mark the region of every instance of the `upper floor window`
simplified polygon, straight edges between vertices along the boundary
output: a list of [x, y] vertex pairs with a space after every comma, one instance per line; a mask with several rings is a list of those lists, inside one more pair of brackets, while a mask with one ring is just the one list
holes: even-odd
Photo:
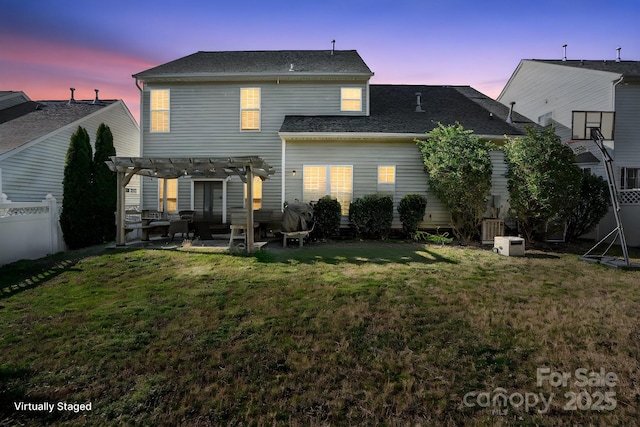
[[169, 132], [170, 128], [170, 122], [169, 118], [170, 114], [170, 94], [168, 89], [164, 89], [160, 90], [150, 90], [150, 132]]
[[241, 130], [260, 130], [261, 102], [261, 93], [260, 88], [241, 88]]
[[548, 112], [538, 117], [538, 124], [542, 126], [548, 126], [552, 124], [552, 112]]
[[341, 88], [341, 111], [362, 111], [362, 88]]

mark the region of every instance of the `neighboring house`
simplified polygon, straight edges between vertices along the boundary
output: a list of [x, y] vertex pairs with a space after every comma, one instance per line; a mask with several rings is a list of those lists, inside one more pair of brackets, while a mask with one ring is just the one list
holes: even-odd
[[[516, 111], [543, 126], [552, 125], [562, 140], [570, 145], [577, 154], [577, 162], [585, 171], [602, 176], [606, 174], [601, 154], [593, 142], [581, 140], [589, 137], [589, 128], [596, 125], [613, 130], [613, 140], [605, 142], [614, 160], [614, 169], [616, 184], [620, 192], [621, 213], [628, 245], [640, 246], [640, 149], [640, 61], [622, 61], [619, 57], [615, 60], [522, 60], [497, 99], [506, 106], [514, 102]], [[611, 215], [601, 223], [595, 237], [600, 238], [615, 226]], [[574, 111], [580, 123], [573, 124]]]
[[[449, 214], [428, 190], [427, 178], [415, 138], [422, 138], [439, 123], [448, 124], [461, 123], [465, 128], [499, 144], [508, 136], [522, 136], [524, 125], [534, 123], [515, 113], [508, 124], [509, 109], [467, 86], [370, 85], [373, 73], [355, 50], [335, 51], [313, 51], [199, 52], [133, 75], [141, 92], [142, 156], [172, 158], [259, 156], [276, 169], [276, 174], [263, 182], [258, 179], [254, 187], [253, 204], [255, 209], [281, 210], [284, 204], [296, 201], [312, 202], [327, 194], [339, 199], [346, 216], [351, 201], [366, 194], [381, 192], [392, 194], [396, 206], [404, 195], [414, 193], [426, 195], [428, 199], [424, 227], [449, 226]], [[165, 192], [163, 181], [145, 176], [142, 181], [143, 209], [161, 209], [165, 202], [169, 210], [195, 210], [199, 215], [215, 214], [227, 218], [226, 209], [243, 206], [246, 186], [237, 178], [208, 180], [186, 177], [167, 181]], [[507, 200], [505, 170], [501, 151], [494, 151], [493, 203], [503, 217]], [[400, 227], [396, 212], [395, 226]]]
[[[140, 152], [140, 134], [138, 125], [122, 100], [100, 100], [96, 91], [95, 99], [86, 101], [74, 100], [73, 91], [71, 99], [62, 101], [32, 101], [22, 92], [0, 92], [0, 193], [6, 194], [8, 199], [14, 202], [41, 201], [48, 194], [52, 194], [59, 203], [63, 203], [63, 179], [66, 156], [72, 134], [81, 126], [87, 130], [93, 147], [95, 140], [96, 130], [101, 123], [108, 125], [113, 133], [116, 151], [119, 156], [138, 156]], [[131, 182], [127, 195], [127, 205], [139, 206], [139, 179]]]

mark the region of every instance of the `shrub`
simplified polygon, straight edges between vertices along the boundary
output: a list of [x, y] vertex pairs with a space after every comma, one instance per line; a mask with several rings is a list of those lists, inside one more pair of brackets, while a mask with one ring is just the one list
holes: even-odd
[[466, 130], [459, 124], [452, 126], [445, 126], [439, 123], [438, 127], [427, 133], [425, 140], [415, 140], [421, 152], [426, 172], [429, 178], [429, 188], [450, 212], [453, 232], [459, 238], [468, 241], [478, 236], [481, 223], [486, 206], [486, 200], [490, 192], [491, 186], [492, 164], [489, 152], [491, 148], [490, 143], [472, 134], [472, 130]]
[[607, 181], [600, 177], [590, 174], [584, 173], [581, 179], [580, 190], [580, 200], [569, 216], [567, 223], [567, 227], [566, 240], [571, 241], [576, 239], [582, 235], [591, 232], [595, 228], [602, 218], [606, 215], [611, 204], [609, 190]]
[[330, 237], [339, 233], [341, 220], [341, 205], [339, 201], [329, 196], [323, 196], [314, 206], [314, 218], [315, 224], [314, 233], [324, 238]]
[[505, 159], [508, 166], [508, 186], [510, 197], [511, 213], [517, 221], [527, 241], [532, 241], [544, 235], [547, 223], [553, 220], [563, 222], [574, 209], [580, 198], [580, 182], [582, 173], [575, 163], [575, 156], [570, 148], [562, 143], [552, 128], [546, 128], [540, 131], [528, 126], [525, 137], [510, 140], [504, 147]]
[[350, 204], [349, 213], [349, 219], [355, 229], [357, 235], [368, 238], [378, 238], [385, 239], [388, 235], [390, 230], [393, 217], [393, 200], [391, 196], [385, 195], [371, 194], [355, 200]]
[[425, 214], [427, 203], [427, 199], [423, 196], [419, 194], [408, 194], [402, 198], [397, 209], [402, 223], [404, 232], [410, 237], [413, 237], [418, 228], [419, 223], [421, 222]]

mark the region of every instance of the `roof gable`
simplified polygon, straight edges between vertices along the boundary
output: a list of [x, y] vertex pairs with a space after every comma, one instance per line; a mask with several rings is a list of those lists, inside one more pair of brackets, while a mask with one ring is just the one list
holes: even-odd
[[75, 122], [103, 108], [116, 102], [115, 100], [103, 100], [98, 103], [86, 102], [81, 101], [73, 103], [66, 101], [49, 101], [29, 102], [12, 107], [8, 110], [19, 108], [28, 110], [10, 120], [4, 122], [0, 121], [0, 155], [17, 148]]
[[133, 75], [133, 77], [144, 81], [176, 78], [197, 77], [211, 79], [224, 76], [234, 76], [239, 77], [261, 75], [294, 77], [301, 74], [322, 75], [347, 74], [366, 76], [374, 75], [355, 50], [339, 50], [335, 51], [317, 50], [284, 50], [282, 51], [233, 51], [211, 52], [201, 51], [152, 68]]

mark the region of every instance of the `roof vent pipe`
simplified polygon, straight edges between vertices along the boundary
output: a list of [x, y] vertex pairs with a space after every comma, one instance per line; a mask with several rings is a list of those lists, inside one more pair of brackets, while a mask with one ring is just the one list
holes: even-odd
[[335, 39], [331, 41], [332, 45], [331, 55], [333, 55], [335, 51], [335, 45], [336, 41]]
[[69, 99], [68, 104], [71, 104], [76, 102], [74, 98], [74, 94], [75, 88], [70, 88], [71, 95], [70, 97], [70, 101]]
[[507, 119], [506, 117], [506, 122], [510, 124], [513, 124], [513, 120], [512, 116], [514, 108], [514, 106], [516, 103], [517, 102], [513, 101], [511, 102], [510, 103], [510, 109], [508, 115]]
[[422, 93], [419, 92], [415, 93], [416, 97], [416, 105], [415, 112], [424, 112], [424, 111], [421, 106], [421, 94]]
[[98, 89], [94, 89], [95, 93], [95, 98], [93, 102], [93, 104], [98, 104], [100, 102], [99, 99], [98, 95], [99, 91]]
[[562, 61], [567, 61], [567, 55], [566, 53], [567, 49], [566, 49], [568, 45], [566, 44], [564, 44], [563, 47], [563, 57]]
[[622, 47], [621, 49], [621, 47], [617, 47], [617, 50], [616, 48], [617, 53], [616, 62], [621, 62], [621, 57], [620, 55]]

